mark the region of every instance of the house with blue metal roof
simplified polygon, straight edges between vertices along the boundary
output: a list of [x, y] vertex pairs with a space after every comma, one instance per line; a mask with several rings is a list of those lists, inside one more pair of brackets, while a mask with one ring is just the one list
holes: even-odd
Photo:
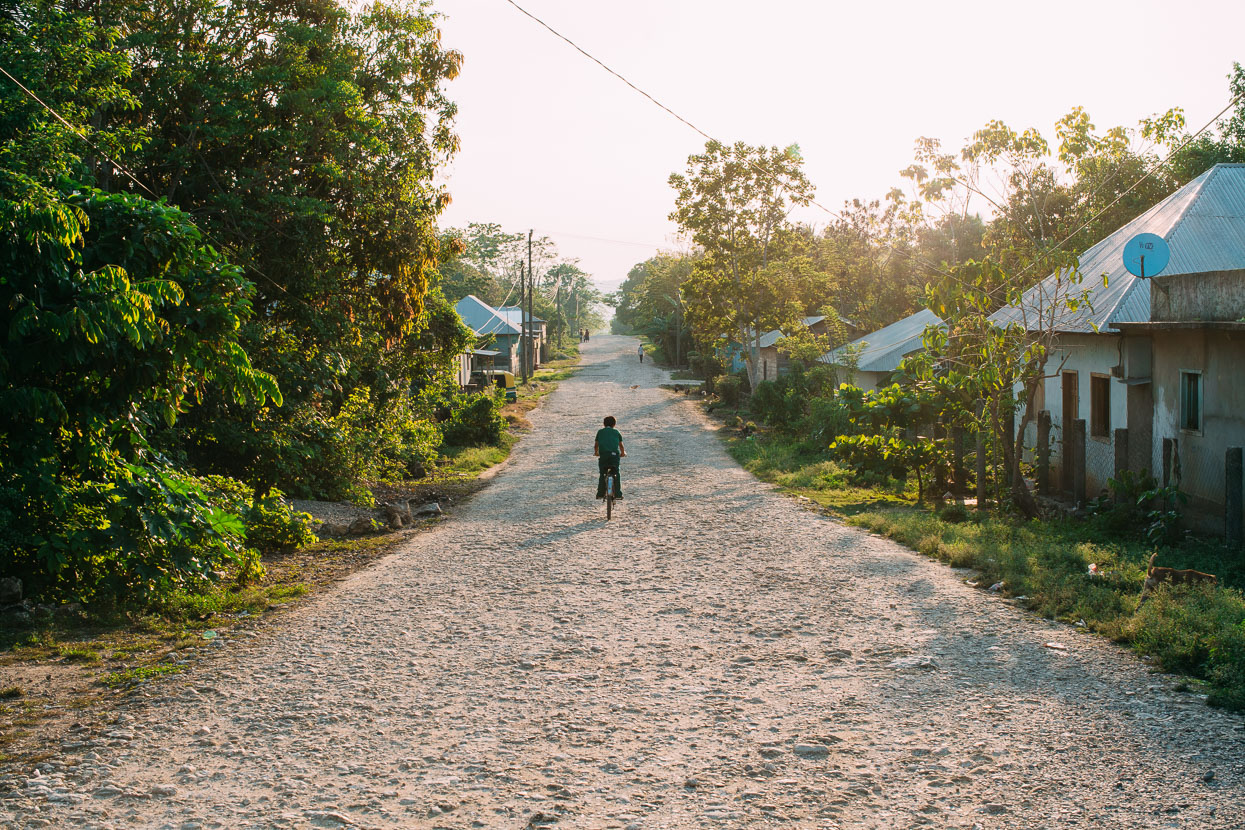
[[503, 306], [496, 309], [496, 313], [517, 329], [522, 328], [526, 323], [526, 331], [531, 337], [535, 355], [534, 363], [537, 367], [547, 359], [548, 328], [547, 321], [530, 315], [521, 306]]
[[[773, 381], [790, 371], [790, 358], [779, 349], [778, 343], [786, 335], [782, 329], [773, 329], [762, 334], [757, 341], [760, 371], [759, 381]], [[808, 330], [816, 336], [828, 338], [830, 345], [834, 345], [845, 337], [850, 338], [859, 334], [859, 330], [854, 323], [840, 314], [834, 321], [824, 315], [813, 315], [800, 318], [798, 325]], [[731, 371], [743, 371], [743, 349], [732, 343], [733, 350]]]
[[[1017, 304], [1001, 309], [990, 318], [998, 325], [1018, 324], [1030, 331], [1054, 330], [1056, 339], [1036, 406], [1051, 413], [1051, 468], [1063, 490], [1072, 491], [1072, 465], [1065, 463], [1075, 420], [1086, 421], [1085, 473], [1087, 494], [1098, 494], [1121, 469], [1161, 471], [1157, 447], [1169, 425], [1159, 412], [1165, 408], [1155, 396], [1152, 364], [1169, 358], [1173, 346], [1140, 336], [1124, 336], [1135, 324], [1151, 322], [1153, 308], [1167, 304], [1172, 280], [1186, 284], [1216, 282], [1224, 290], [1240, 288], [1245, 262], [1245, 164], [1218, 164], [1085, 251], [1079, 259], [1079, 284], [1063, 272], [1052, 274], [1029, 290]], [[1159, 277], [1143, 279], [1128, 272], [1123, 259], [1126, 242], [1142, 233], [1153, 233], [1168, 242], [1172, 259]], [[1086, 301], [1070, 309], [1065, 300], [1083, 295]]]
[[[1239, 544], [1245, 515], [1239, 496], [1245, 484], [1240, 464], [1241, 448], [1245, 446], [1245, 164], [1219, 164], [1182, 188], [1179, 210], [1146, 228], [1164, 238], [1171, 256], [1165, 269], [1146, 280], [1150, 287], [1149, 315], [1144, 321], [1116, 323], [1124, 335], [1120, 376], [1132, 388], [1144, 389], [1151, 434], [1145, 448], [1149, 467], [1161, 481], [1177, 485], [1189, 500], [1183, 511], [1187, 520], [1204, 531], [1225, 532]], [[1130, 412], [1129, 445], [1134, 442]]]
[[492, 367], [518, 374], [518, 354], [520, 330], [495, 309], [473, 295], [468, 295], [455, 303], [455, 309], [466, 325], [475, 332], [477, 339], [475, 361], [491, 362]]

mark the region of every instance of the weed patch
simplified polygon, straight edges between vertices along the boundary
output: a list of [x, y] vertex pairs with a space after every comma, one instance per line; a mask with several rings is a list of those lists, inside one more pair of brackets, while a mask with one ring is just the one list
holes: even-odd
[[148, 666], [136, 667], [106, 674], [100, 681], [111, 688], [119, 688], [138, 683], [145, 682], [153, 678], [179, 673], [183, 667], [171, 664], [161, 664]]

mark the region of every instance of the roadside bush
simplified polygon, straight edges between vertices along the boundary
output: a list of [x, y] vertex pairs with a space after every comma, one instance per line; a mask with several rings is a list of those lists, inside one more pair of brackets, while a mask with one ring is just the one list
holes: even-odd
[[744, 383], [742, 378], [737, 375], [724, 375], [715, 379], [713, 386], [715, 392], [725, 405], [737, 407], [742, 403]]
[[715, 377], [725, 373], [725, 368], [721, 361], [712, 355], [706, 355], [693, 351], [688, 352], [686, 356], [689, 368], [696, 376], [704, 379], [706, 383]]
[[221, 476], [209, 476], [201, 479], [205, 491], [214, 505], [219, 509], [242, 518], [244, 525], [243, 537], [247, 546], [262, 552], [270, 552], [304, 547], [318, 540], [309, 528], [314, 521], [310, 514], [294, 510], [280, 490], [272, 489], [260, 497], [254, 497], [248, 485], [233, 479]]
[[451, 409], [450, 418], [441, 426], [445, 444], [455, 447], [463, 447], [499, 444], [507, 423], [500, 413], [504, 402], [504, 391], [497, 391], [454, 395], [450, 401]]
[[263, 498], [255, 499], [246, 515], [246, 540], [249, 545], [263, 552], [297, 549], [314, 543], [318, 540], [309, 527], [315, 521], [310, 514], [294, 510], [279, 490], [270, 490]]
[[1238, 636], [1245, 617], [1245, 602], [1238, 591], [1203, 585], [1189, 588], [1170, 587], [1165, 585], [1157, 588], [1137, 610], [1130, 633], [1132, 640], [1140, 650], [1154, 655], [1159, 666], [1165, 670], [1208, 677], [1216, 667], [1212, 654], [1219, 646], [1218, 656], [1227, 665], [1238, 659], [1245, 659]]
[[764, 381], [758, 384], [750, 400], [750, 410], [768, 424], [780, 428], [789, 428], [803, 419], [805, 413], [806, 397], [797, 376], [788, 376], [775, 381]]
[[806, 394], [811, 398], [831, 398], [839, 386], [838, 373], [834, 367], [822, 364], [818, 364], [805, 370], [803, 374], [803, 383]]
[[808, 405], [808, 413], [800, 428], [800, 432], [824, 445], [828, 443], [838, 436], [850, 434], [852, 428], [849, 409], [836, 395], [812, 397]]

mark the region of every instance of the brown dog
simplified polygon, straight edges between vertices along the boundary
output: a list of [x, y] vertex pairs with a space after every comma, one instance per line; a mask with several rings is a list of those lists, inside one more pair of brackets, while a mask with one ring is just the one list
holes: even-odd
[[1217, 585], [1217, 576], [1191, 569], [1175, 569], [1164, 567], [1155, 567], [1154, 562], [1158, 555], [1156, 551], [1150, 558], [1142, 593], [1142, 603], [1147, 598], [1150, 591], [1157, 587], [1160, 583], [1165, 582], [1175, 585], [1195, 585], [1201, 583]]

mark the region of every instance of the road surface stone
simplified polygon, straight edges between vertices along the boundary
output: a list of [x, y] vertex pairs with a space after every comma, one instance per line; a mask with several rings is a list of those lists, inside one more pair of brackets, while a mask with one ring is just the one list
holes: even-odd
[[[108, 730], [69, 742], [38, 768], [0, 781], [0, 826], [127, 828], [788, 828], [1239, 828], [1245, 825], [1245, 719], [1214, 710], [1112, 644], [1037, 618], [962, 582], [962, 575], [881, 538], [839, 525], [755, 480], [730, 461], [692, 402], [659, 388], [662, 370], [636, 361], [634, 339], [604, 336], [586, 344], [583, 370], [549, 397], [507, 466], [468, 507], [373, 567], [259, 631], [219, 646], [223, 655], [137, 698]], [[608, 526], [596, 500], [592, 437], [605, 413], [616, 415], [629, 453], [623, 464], [624, 500]]]

